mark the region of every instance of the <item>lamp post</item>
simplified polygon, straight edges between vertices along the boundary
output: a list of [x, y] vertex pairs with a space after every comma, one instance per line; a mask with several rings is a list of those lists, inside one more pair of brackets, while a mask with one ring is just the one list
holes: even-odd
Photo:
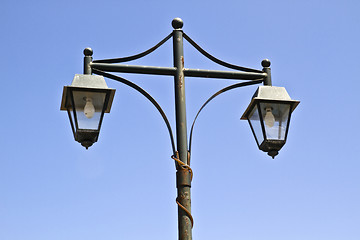
[[[263, 70], [251, 69], [227, 63], [216, 58], [205, 51], [182, 31], [183, 21], [179, 18], [175, 18], [172, 22], [174, 31], [152, 48], [139, 54], [128, 57], [111, 59], [92, 60], [93, 51], [89, 48], [84, 49], [84, 75], [76, 74], [71, 86], [64, 86], [61, 110], [67, 110], [75, 140], [87, 148], [97, 141], [104, 113], [109, 113], [114, 96], [115, 90], [107, 87], [104, 77], [115, 80], [135, 89], [153, 103], [161, 115], [168, 129], [177, 172], [176, 171], [178, 215], [179, 240], [192, 240], [193, 219], [191, 213], [191, 197], [190, 192], [192, 176], [192, 171], [190, 167], [190, 159], [192, 134], [195, 122], [202, 109], [216, 96], [232, 89], [261, 83], [265, 86], [259, 86], [249, 106], [241, 118], [248, 121], [260, 150], [266, 152], [274, 158], [285, 143], [287, 136], [291, 114], [299, 102], [291, 99], [284, 88], [272, 87], [271, 79], [270, 60], [262, 60]], [[139, 86], [119, 76], [108, 73], [110, 72], [163, 75], [174, 76], [175, 104], [176, 125], [175, 140], [171, 126], [164, 112], [155, 99]], [[208, 99], [199, 110], [192, 124], [189, 139], [187, 135], [185, 92], [185, 77], [219, 78], [223, 79], [246, 80], [229, 86], [217, 92]], [[172, 37], [173, 39], [173, 51], [174, 67], [161, 67], [117, 64], [138, 59], [154, 51]], [[221, 65], [237, 71], [225, 71], [194, 69], [184, 68], [183, 39], [187, 41], [207, 58]]]

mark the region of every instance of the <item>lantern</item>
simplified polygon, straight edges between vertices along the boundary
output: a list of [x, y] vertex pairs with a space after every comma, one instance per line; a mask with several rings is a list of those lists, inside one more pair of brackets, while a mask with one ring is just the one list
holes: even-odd
[[64, 86], [62, 101], [61, 106], [61, 110], [66, 110], [68, 113], [72, 130], [74, 135], [75, 140], [87, 149], [95, 142], [97, 141], [104, 113], [109, 113], [111, 108], [112, 103], [115, 92], [115, 89], [111, 89], [107, 87], [104, 77], [100, 76], [76, 74], [71, 85], [72, 86]]
[[258, 146], [260, 150], [268, 153], [273, 159], [278, 153], [278, 152], [286, 142], [289, 126], [291, 114], [300, 102], [291, 99], [284, 87], [264, 86], [260, 86], [255, 93], [248, 107], [240, 119], [244, 120], [248, 120]]

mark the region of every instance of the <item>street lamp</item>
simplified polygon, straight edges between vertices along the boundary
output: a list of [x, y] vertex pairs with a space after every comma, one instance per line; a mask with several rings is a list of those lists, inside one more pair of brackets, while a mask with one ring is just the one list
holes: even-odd
[[[173, 155], [176, 165], [177, 194], [179, 239], [184, 240], [192, 240], [193, 219], [191, 213], [191, 198], [190, 192], [192, 176], [192, 171], [190, 167], [190, 161], [193, 129], [197, 118], [203, 108], [216, 96], [233, 89], [256, 84], [265, 84], [258, 88], [249, 106], [241, 118], [248, 120], [259, 148], [274, 158], [285, 143], [287, 136], [291, 114], [299, 102], [291, 99], [284, 88], [273, 87], [271, 81], [270, 60], [262, 60], [263, 70], [252, 69], [234, 65], [218, 59], [206, 52], [182, 31], [183, 22], [180, 18], [176, 18], [171, 22], [174, 30], [155, 46], [144, 52], [132, 56], [121, 58], [96, 60], [92, 59], [93, 51], [89, 48], [84, 49], [84, 75], [76, 74], [71, 86], [64, 87], [61, 110], [67, 110], [75, 140], [87, 148], [97, 141], [104, 113], [110, 112], [115, 90], [108, 88], [103, 77], [110, 78], [126, 85], [136, 90], [148, 99], [157, 109], [161, 115], [167, 127], [170, 137]], [[110, 72], [165, 75], [174, 77], [176, 127], [175, 138], [166, 114], [152, 96], [139, 86], [128, 80], [117, 75], [110, 74]], [[202, 105], [194, 119], [188, 139], [187, 132], [185, 93], [185, 77], [195, 77], [229, 79], [246, 81], [236, 83], [220, 90], [214, 94]], [[161, 67], [132, 65], [118, 64], [142, 58], [155, 50], [171, 38], [173, 39], [173, 55], [174, 63], [173, 67]], [[183, 39], [187, 40], [191, 45], [206, 57], [218, 64], [237, 71], [225, 71], [184, 68]]]

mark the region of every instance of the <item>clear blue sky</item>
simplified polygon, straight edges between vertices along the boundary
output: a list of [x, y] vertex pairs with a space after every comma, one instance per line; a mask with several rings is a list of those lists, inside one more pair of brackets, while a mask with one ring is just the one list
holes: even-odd
[[[0, 133], [0, 240], [95, 240], [136, 239], [159, 240], [177, 239], [177, 213], [174, 163], [171, 159], [171, 147], [166, 127], [156, 109], [142, 96], [130, 88], [108, 79], [107, 84], [116, 90], [112, 111], [105, 116], [98, 142], [87, 151], [73, 139], [67, 113], [59, 111], [63, 85], [70, 85], [74, 75], [82, 72], [82, 52], [85, 47], [93, 47], [95, 59], [122, 57], [135, 54], [148, 49], [172, 31], [171, 20], [180, 16], [184, 22], [184, 31], [206, 50], [218, 58], [237, 65], [261, 69], [261, 59], [268, 58], [272, 63], [273, 85], [285, 87], [292, 98], [302, 101], [293, 114], [287, 143], [274, 161], [258, 149], [247, 122], [239, 120], [256, 88], [255, 86], [233, 90], [213, 100], [201, 113], [194, 131], [192, 153], [192, 166], [194, 173], [192, 192], [192, 210], [195, 221], [193, 239], [260, 240], [360, 240], [360, 162], [359, 152], [360, 118], [359, 92], [360, 18], [360, 2], [356, 0], [254, 1], [148, 1], [144, 0], [104, 1], [30, 1], [2, 0], [0, 10], [0, 49], [1, 89], [0, 100], [3, 104]], [[161, 105], [174, 126], [173, 79], [169, 77], [122, 75], [146, 89]], [[234, 81], [186, 78], [188, 126], [203, 102], [215, 92]], [[153, 54], [133, 64], [172, 66], [172, 47], [170, 41]], [[223, 69], [203, 57], [187, 44], [185, 48], [185, 66], [191, 68]]]

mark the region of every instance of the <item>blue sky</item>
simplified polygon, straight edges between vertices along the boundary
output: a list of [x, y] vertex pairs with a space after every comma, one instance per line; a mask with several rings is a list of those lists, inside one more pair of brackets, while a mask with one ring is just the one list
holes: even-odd
[[[301, 101], [292, 118], [287, 142], [274, 161], [258, 149], [247, 122], [239, 120], [257, 87], [254, 86], [233, 90], [214, 99], [200, 114], [194, 130], [191, 165], [194, 172], [192, 187], [192, 211], [195, 221], [193, 239], [300, 240], [360, 240], [360, 169], [358, 145], [360, 110], [358, 102], [359, 83], [360, 1], [330, 1], [225, 1], [91, 1], [16, 1], [2, 0], [0, 9], [1, 35], [0, 41], [2, 92], [0, 99], [3, 103], [0, 136], [0, 240], [150, 239], [177, 239], [177, 213], [174, 163], [171, 159], [171, 147], [166, 127], [156, 109], [141, 95], [124, 85], [107, 79], [108, 86], [117, 89], [111, 113], [105, 116], [98, 142], [87, 151], [73, 139], [67, 113], [59, 111], [63, 85], [69, 85], [76, 73], [82, 73], [83, 49], [90, 46], [94, 51], [94, 59], [122, 57], [139, 53], [151, 47], [172, 31], [171, 20], [179, 16], [184, 22], [183, 31], [211, 54], [225, 61], [242, 66], [261, 69], [261, 59], [271, 59], [273, 85], [285, 87], [292, 98]], [[144, 88], [160, 103], [174, 127], [173, 78], [166, 77], [123, 74], [123, 76]], [[230, 80], [186, 78], [188, 127], [204, 101], [218, 90], [235, 82]], [[172, 66], [171, 40], [155, 52], [133, 64], [163, 66]], [[185, 66], [190, 68], [223, 69], [199, 54], [189, 44], [185, 44]]]

